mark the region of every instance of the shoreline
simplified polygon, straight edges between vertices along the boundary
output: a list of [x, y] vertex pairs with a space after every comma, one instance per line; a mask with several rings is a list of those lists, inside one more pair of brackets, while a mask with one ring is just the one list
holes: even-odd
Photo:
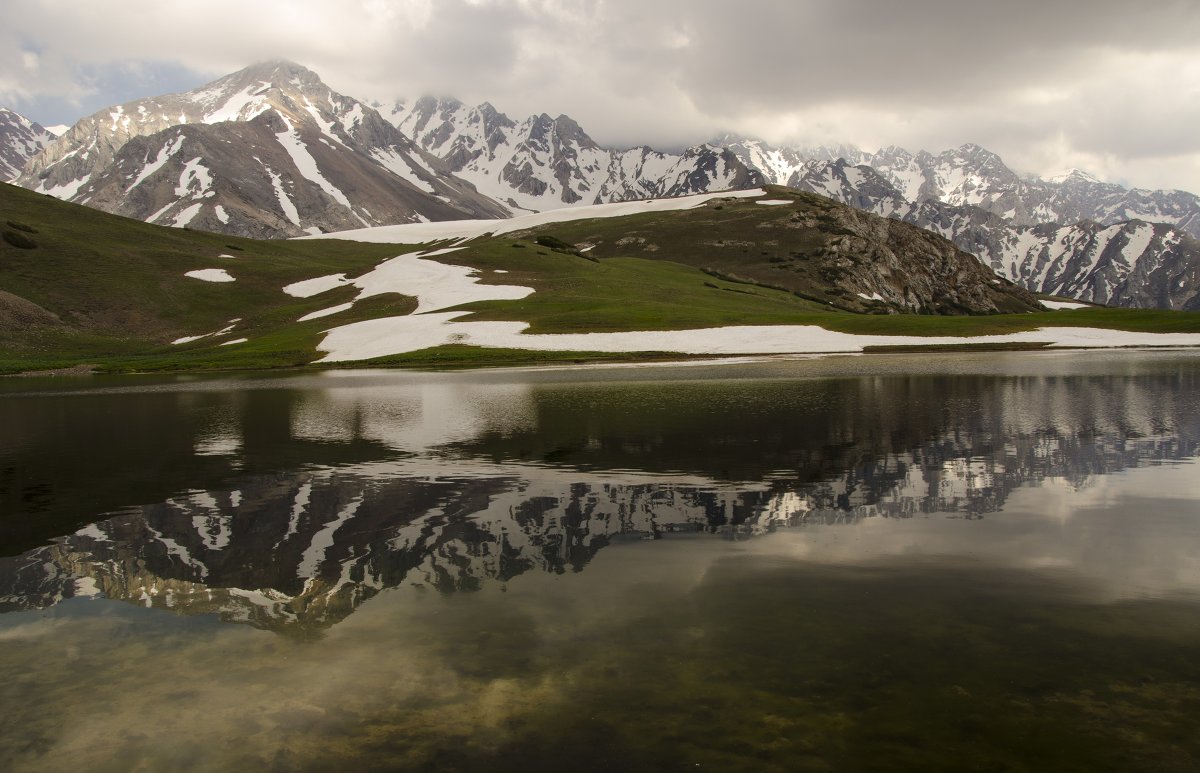
[[568, 352], [560, 359], [546, 359], [535, 355], [556, 353], [525, 350], [530, 356], [502, 356], [492, 360], [442, 360], [437, 357], [400, 362], [382, 362], [359, 360], [326, 362], [318, 361], [298, 365], [218, 368], [162, 368], [138, 370], [105, 370], [103, 365], [85, 363], [57, 368], [45, 368], [0, 374], [0, 379], [51, 378], [70, 378], [105, 376], [131, 376], [269, 373], [281, 375], [378, 370], [424, 372], [502, 371], [509, 370], [536, 371], [587, 368], [631, 368], [644, 365], [680, 367], [827, 359], [838, 357], [866, 357], [920, 354], [947, 355], [997, 352], [1030, 353], [1177, 351], [1200, 351], [1200, 344], [1136, 344], [1101, 346], [1056, 346], [1049, 342], [1000, 342], [908, 344], [869, 346], [854, 350], [797, 352], [697, 353], [661, 352]]

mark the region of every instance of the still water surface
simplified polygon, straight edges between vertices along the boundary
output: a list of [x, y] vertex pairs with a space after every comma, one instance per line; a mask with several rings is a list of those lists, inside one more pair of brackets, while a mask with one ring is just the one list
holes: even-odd
[[0, 382], [0, 768], [11, 770], [247, 769], [624, 770], [1196, 770], [1200, 755], [1200, 355], [1186, 352], [1089, 352], [844, 358], [746, 363], [450, 373], [341, 372], [289, 377], [67, 379]]

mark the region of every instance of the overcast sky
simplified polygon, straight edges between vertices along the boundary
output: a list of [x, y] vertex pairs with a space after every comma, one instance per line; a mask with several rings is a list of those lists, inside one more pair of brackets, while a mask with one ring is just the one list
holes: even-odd
[[570, 114], [602, 145], [677, 148], [731, 130], [778, 142], [854, 144], [871, 150], [889, 144], [936, 151], [973, 141], [996, 151], [1016, 170], [1047, 174], [1077, 166], [1110, 181], [1145, 187], [1175, 187], [1200, 192], [1200, 4], [1193, 0], [887, 0], [230, 0], [130, 2], [126, 0], [9, 0], [0, 32], [0, 103], [47, 125], [66, 123], [112, 104], [196, 86], [262, 59], [285, 57], [312, 68], [335, 90], [361, 99], [387, 101], [429, 93], [491, 103], [514, 118], [538, 112]]

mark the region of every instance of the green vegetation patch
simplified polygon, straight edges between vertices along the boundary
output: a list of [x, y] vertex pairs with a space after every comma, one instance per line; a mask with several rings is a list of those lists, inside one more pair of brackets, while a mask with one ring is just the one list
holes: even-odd
[[[453, 255], [454, 262], [478, 268], [487, 282], [533, 286], [535, 293], [521, 300], [479, 302], [458, 307], [474, 311], [469, 320], [514, 321], [530, 322], [530, 333], [562, 333], [689, 329], [731, 325], [792, 324], [801, 315], [821, 310], [821, 305], [779, 290], [717, 279], [696, 268], [672, 262], [637, 258], [611, 258], [598, 261], [558, 253], [541, 254], [535, 249], [513, 249], [513, 242], [495, 240]], [[498, 269], [508, 272], [502, 275], [491, 273]]]

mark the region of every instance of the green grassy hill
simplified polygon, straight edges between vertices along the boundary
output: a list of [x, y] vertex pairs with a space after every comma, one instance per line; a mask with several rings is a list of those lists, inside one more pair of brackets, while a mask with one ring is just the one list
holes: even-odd
[[[1162, 332], [1200, 332], [1200, 316], [1184, 313], [1106, 309], [1028, 313], [1033, 297], [989, 280], [985, 286], [934, 238], [900, 223], [875, 239], [876, 221], [820, 198], [779, 189], [768, 196], [793, 199], [788, 206], [757, 206], [753, 200], [717, 200], [697, 209], [553, 224], [522, 232], [477, 239], [442, 260], [479, 269], [484, 282], [530, 286], [536, 291], [523, 300], [470, 303], [471, 318], [530, 322], [532, 333], [679, 329], [746, 324], [814, 324], [842, 332], [907, 335], [975, 335], [1066, 325]], [[359, 276], [383, 260], [419, 247], [334, 240], [258, 241], [152, 225], [66, 203], [7, 184], [0, 189], [0, 373], [62, 368], [85, 364], [110, 371], [290, 367], [314, 362], [323, 330], [357, 321], [412, 313], [415, 299], [390, 293], [357, 301], [348, 312], [300, 323], [298, 317], [354, 299], [358, 289], [343, 286], [303, 300], [281, 292], [288, 283], [335, 273]], [[868, 299], [854, 289], [880, 278], [904, 290], [919, 281], [889, 260], [913, 242], [945, 258], [944, 273], [957, 301], [944, 293], [917, 314], [898, 314], [900, 303]], [[376, 360], [398, 364], [526, 362], [598, 357], [628, 359], [631, 354], [541, 353], [448, 346]], [[968, 294], [1022, 313], [961, 316]], [[225, 268], [237, 281], [213, 284], [184, 276], [190, 270]], [[178, 346], [171, 340], [229, 330]], [[223, 347], [237, 337], [248, 342]]]
[[[381, 260], [414, 248], [349, 242], [260, 241], [153, 225], [64, 202], [5, 183], [0, 190], [0, 288], [0, 372], [93, 363], [110, 369], [234, 367], [262, 367], [302, 364], [313, 359], [320, 332], [329, 326], [320, 320], [295, 324], [300, 316], [354, 296], [346, 287], [312, 299], [296, 299], [281, 292], [283, 285], [322, 274], [366, 271]], [[414, 306], [413, 298], [383, 296], [355, 306], [354, 317], [408, 313]], [[250, 338], [248, 344], [221, 348], [216, 340], [171, 347], [170, 340], [221, 330], [234, 318], [240, 318], [231, 336]], [[186, 277], [186, 271], [223, 267], [237, 279], [231, 283], [212, 283]], [[23, 239], [35, 246], [25, 249], [12, 244]]]

